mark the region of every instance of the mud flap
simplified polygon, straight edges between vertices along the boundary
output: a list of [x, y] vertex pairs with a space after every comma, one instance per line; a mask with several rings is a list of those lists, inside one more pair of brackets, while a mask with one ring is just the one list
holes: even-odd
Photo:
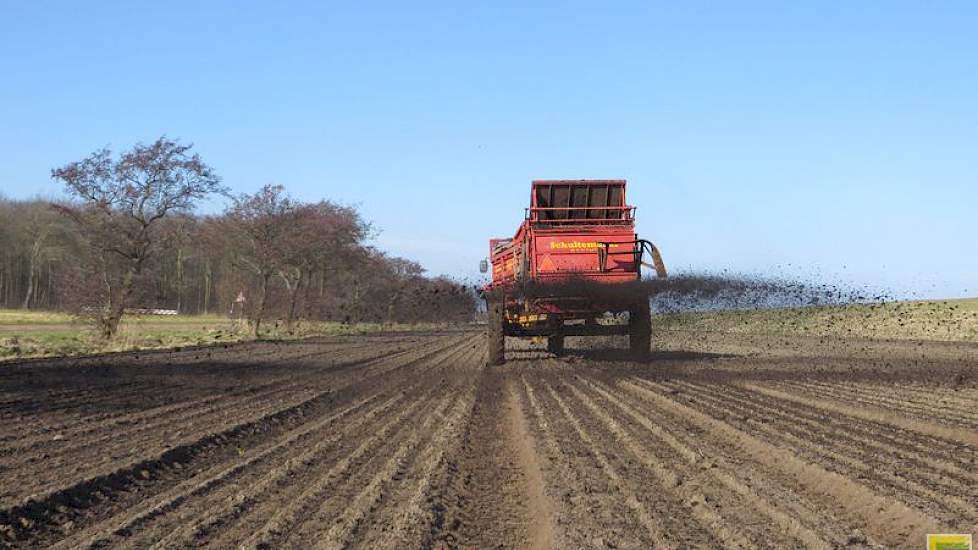
[[629, 346], [630, 352], [633, 358], [640, 361], [647, 359], [651, 351], [651, 314], [649, 302], [646, 300], [641, 303], [633, 305], [629, 310], [630, 315], [629, 324]]
[[547, 338], [547, 351], [555, 355], [560, 356], [564, 354], [564, 335], [552, 335]]

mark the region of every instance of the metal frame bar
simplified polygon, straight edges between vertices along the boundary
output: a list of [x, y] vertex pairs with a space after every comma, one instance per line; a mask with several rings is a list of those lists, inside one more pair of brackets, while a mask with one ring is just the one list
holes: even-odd
[[[556, 225], [574, 224], [581, 225], [603, 225], [627, 223], [633, 221], [637, 207], [625, 205], [623, 206], [594, 206], [572, 207], [531, 207], [525, 209], [525, 219], [535, 223], [540, 223]], [[582, 211], [586, 213], [581, 218], [549, 218], [540, 214], [546, 212], [567, 212], [569, 215], [571, 211], [575, 212]], [[603, 218], [593, 217], [588, 217], [587, 213], [592, 211], [605, 213]], [[620, 217], [611, 216], [611, 212], [621, 212]]]
[[558, 328], [544, 325], [537, 327], [520, 327], [517, 325], [509, 325], [504, 327], [504, 331], [507, 336], [524, 337], [561, 335], [562, 336], [601, 336], [624, 335], [629, 334], [629, 325], [592, 325], [580, 324], [578, 325], [565, 325]]

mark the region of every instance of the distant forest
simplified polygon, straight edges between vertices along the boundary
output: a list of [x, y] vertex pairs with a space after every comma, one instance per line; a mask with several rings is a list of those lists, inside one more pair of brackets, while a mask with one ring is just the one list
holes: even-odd
[[[174, 192], [188, 177], [171, 168], [173, 185], [156, 181], [159, 166], [149, 164], [133, 177], [125, 155], [116, 162], [106, 150], [82, 161], [51, 172], [54, 178], [65, 181], [71, 198], [60, 201], [0, 199], [0, 305], [5, 308], [61, 310], [79, 313], [106, 311], [113, 307], [174, 309], [183, 314], [212, 313], [242, 315], [260, 323], [262, 318], [286, 320], [290, 324], [301, 319], [330, 320], [346, 322], [454, 322], [470, 320], [477, 300], [474, 290], [448, 278], [425, 276], [419, 263], [389, 255], [369, 245], [373, 229], [356, 208], [327, 201], [308, 203], [292, 200], [282, 186], [266, 186], [254, 194], [230, 196], [230, 204], [221, 215], [195, 215], [191, 207], [204, 193], [181, 198]], [[175, 151], [186, 156], [188, 147], [163, 139], [150, 146], [139, 146], [127, 155], [173, 159]], [[216, 176], [207, 192], [221, 192]], [[142, 184], [126, 185], [127, 177]]]

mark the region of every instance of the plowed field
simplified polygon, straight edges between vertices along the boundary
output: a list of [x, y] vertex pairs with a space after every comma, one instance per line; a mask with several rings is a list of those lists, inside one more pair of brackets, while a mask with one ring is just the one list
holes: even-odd
[[978, 347], [967, 344], [772, 337], [676, 332], [657, 335], [658, 350], [647, 363], [627, 362], [617, 341], [569, 342], [569, 356], [554, 358], [535, 344], [513, 340], [505, 367], [485, 367], [485, 337], [480, 331], [382, 334], [10, 364], [0, 367], [0, 546], [75, 548], [552, 548], [923, 548], [925, 533], [975, 533], [978, 522]]

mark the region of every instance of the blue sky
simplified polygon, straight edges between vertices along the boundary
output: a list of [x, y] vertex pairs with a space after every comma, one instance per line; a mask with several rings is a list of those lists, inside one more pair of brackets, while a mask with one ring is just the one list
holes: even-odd
[[283, 183], [297, 198], [357, 204], [380, 231], [375, 243], [388, 251], [420, 261], [432, 272], [473, 278], [489, 237], [512, 234], [529, 199], [529, 180], [537, 178], [628, 178], [642, 236], [657, 242], [673, 269], [761, 273], [883, 287], [905, 296], [978, 296], [978, 31], [978, 3], [890, 2], [673, 2], [443, 2], [256, 3], [240, 2], [7, 2], [0, 13], [0, 193], [12, 198], [61, 192], [48, 171], [106, 144], [118, 150], [165, 135], [191, 142], [236, 192], [252, 191], [266, 183]]

